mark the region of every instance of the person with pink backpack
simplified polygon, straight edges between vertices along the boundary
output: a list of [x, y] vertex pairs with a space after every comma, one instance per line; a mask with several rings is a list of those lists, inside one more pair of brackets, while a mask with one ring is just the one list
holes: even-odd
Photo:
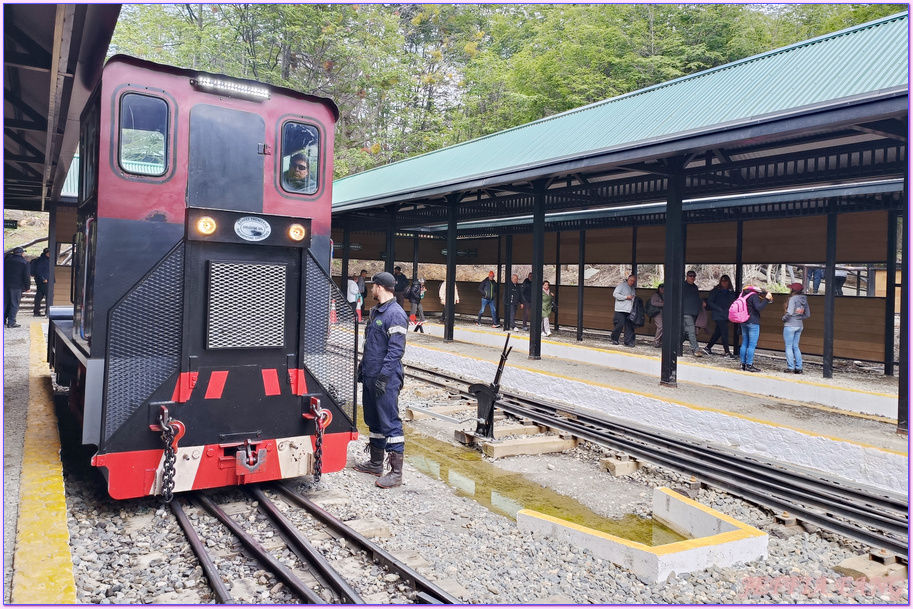
[[746, 286], [740, 295], [731, 306], [729, 316], [731, 321], [741, 324], [742, 334], [742, 341], [740, 353], [740, 369], [749, 372], [760, 372], [761, 370], [753, 365], [754, 354], [758, 341], [760, 330], [760, 313], [773, 299], [773, 293], [752, 286]]

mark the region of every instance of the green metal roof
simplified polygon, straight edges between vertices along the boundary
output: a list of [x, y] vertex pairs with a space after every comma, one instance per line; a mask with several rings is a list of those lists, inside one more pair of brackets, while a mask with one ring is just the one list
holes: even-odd
[[335, 212], [385, 197], [483, 178], [585, 156], [646, 141], [673, 139], [677, 136], [822, 104], [908, 86], [908, 62], [909, 46], [908, 13], [902, 13], [657, 85], [443, 149], [333, 181], [333, 205]]

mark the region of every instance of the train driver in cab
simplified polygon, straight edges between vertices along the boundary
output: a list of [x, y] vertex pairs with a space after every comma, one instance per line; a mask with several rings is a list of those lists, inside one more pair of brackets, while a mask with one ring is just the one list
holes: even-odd
[[288, 170], [283, 173], [283, 187], [287, 190], [294, 192], [308, 193], [312, 193], [316, 191], [316, 185], [310, 177], [309, 166], [309, 159], [302, 153], [296, 153], [291, 157]]

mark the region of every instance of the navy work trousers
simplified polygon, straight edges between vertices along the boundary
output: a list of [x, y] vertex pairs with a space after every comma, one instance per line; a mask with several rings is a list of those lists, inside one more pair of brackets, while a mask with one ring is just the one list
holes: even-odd
[[398, 411], [398, 395], [402, 387], [402, 380], [396, 377], [389, 379], [384, 394], [380, 396], [376, 395], [375, 377], [365, 377], [363, 385], [363, 406], [364, 418], [370, 432], [369, 441], [371, 445], [391, 452], [404, 452], [404, 435], [402, 423]]

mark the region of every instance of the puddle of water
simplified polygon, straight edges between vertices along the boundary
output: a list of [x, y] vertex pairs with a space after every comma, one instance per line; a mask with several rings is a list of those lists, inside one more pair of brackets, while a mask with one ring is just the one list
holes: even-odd
[[529, 509], [596, 530], [651, 546], [658, 546], [687, 539], [659, 522], [632, 514], [616, 520], [607, 519], [595, 513], [575, 500], [559, 494], [528, 479], [521, 474], [506, 472], [482, 459], [481, 454], [474, 450], [461, 448], [407, 429], [406, 460], [417, 469], [450, 485], [462, 495], [471, 498], [493, 511], [514, 519], [520, 509]]

